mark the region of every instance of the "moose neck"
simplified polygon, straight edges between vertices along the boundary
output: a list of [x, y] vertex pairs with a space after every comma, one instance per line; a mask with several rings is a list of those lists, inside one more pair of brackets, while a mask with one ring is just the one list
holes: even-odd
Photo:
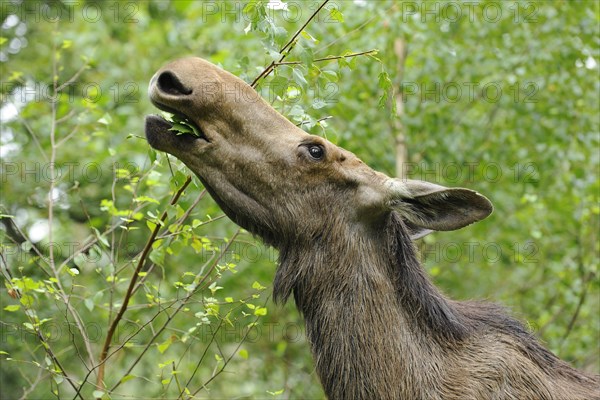
[[[443, 347], [448, 338], [462, 338], [468, 333], [461, 323], [461, 316], [428, 280], [416, 257], [416, 252], [405, 228], [397, 214], [391, 213], [387, 218], [385, 229], [368, 232], [328, 232], [308, 248], [282, 247], [280, 265], [275, 282], [275, 297], [284, 299], [293, 291], [297, 306], [305, 317], [308, 339], [315, 357], [316, 367], [329, 398], [420, 398], [420, 388], [439, 384], [434, 382], [423, 382], [436, 374], [422, 374], [423, 369], [440, 370], [443, 360], [435, 357], [444, 351], [432, 351], [432, 347]], [[395, 383], [400, 379], [405, 383], [398, 388]], [[377, 392], [384, 389], [388, 392]]]

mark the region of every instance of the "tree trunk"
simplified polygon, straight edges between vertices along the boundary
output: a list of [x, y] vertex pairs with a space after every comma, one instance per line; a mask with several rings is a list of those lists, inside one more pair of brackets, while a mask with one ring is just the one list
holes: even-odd
[[396, 134], [396, 176], [401, 179], [407, 178], [406, 174], [408, 157], [408, 153], [406, 143], [406, 132], [402, 120], [404, 116], [404, 107], [402, 85], [405, 61], [407, 53], [407, 49], [406, 42], [401, 38], [397, 38], [394, 42], [394, 49], [397, 59], [397, 73], [399, 86], [395, 96], [397, 118], [394, 121], [394, 127]]

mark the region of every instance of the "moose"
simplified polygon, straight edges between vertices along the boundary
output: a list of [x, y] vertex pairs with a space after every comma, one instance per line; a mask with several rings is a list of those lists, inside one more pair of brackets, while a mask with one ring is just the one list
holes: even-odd
[[430, 232], [456, 230], [487, 217], [494, 209], [486, 197], [470, 189], [445, 187], [423, 181], [391, 178], [368, 167], [355, 155], [318, 136], [308, 134], [275, 111], [248, 83], [200, 58], [191, 57], [175, 60], [157, 71], [149, 83], [149, 99], [158, 108], [184, 118], [197, 129], [198, 135], [174, 134], [172, 122], [153, 114], [144, 121], [147, 141], [154, 149], [172, 154], [193, 171], [229, 218], [279, 251], [279, 260], [273, 286], [274, 301], [285, 302], [292, 296], [305, 321], [307, 337], [325, 394], [331, 399], [481, 400], [494, 399], [531, 400], [581, 400], [600, 399], [600, 377], [576, 370], [543, 347], [527, 328], [496, 305], [475, 301], [453, 301], [442, 294], [431, 282], [419, 261], [413, 240]]

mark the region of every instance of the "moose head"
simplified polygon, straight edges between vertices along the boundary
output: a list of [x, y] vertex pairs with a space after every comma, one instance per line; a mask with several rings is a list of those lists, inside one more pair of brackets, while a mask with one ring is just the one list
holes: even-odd
[[149, 94], [152, 103], [158, 108], [184, 117], [198, 128], [200, 136], [174, 134], [168, 121], [158, 116], [148, 116], [146, 123], [146, 133], [150, 146], [178, 157], [196, 174], [225, 213], [238, 224], [276, 247], [291, 241], [313, 241], [333, 224], [342, 224], [350, 230], [377, 229], [388, 214], [395, 211], [401, 215], [414, 238], [433, 230], [454, 230], [484, 218], [492, 212], [491, 203], [484, 197], [469, 189], [449, 188], [421, 181], [393, 179], [370, 168], [353, 154], [318, 136], [310, 135], [287, 120], [262, 99], [252, 87], [233, 75], [200, 58], [185, 58], [170, 63], [158, 71], [150, 81]]

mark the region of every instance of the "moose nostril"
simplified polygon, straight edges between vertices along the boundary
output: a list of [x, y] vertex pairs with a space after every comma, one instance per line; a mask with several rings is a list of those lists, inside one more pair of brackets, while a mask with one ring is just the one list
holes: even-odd
[[188, 95], [192, 93], [192, 89], [185, 87], [176, 75], [171, 72], [167, 71], [160, 74], [157, 81], [158, 87], [161, 91], [165, 92], [172, 95]]

